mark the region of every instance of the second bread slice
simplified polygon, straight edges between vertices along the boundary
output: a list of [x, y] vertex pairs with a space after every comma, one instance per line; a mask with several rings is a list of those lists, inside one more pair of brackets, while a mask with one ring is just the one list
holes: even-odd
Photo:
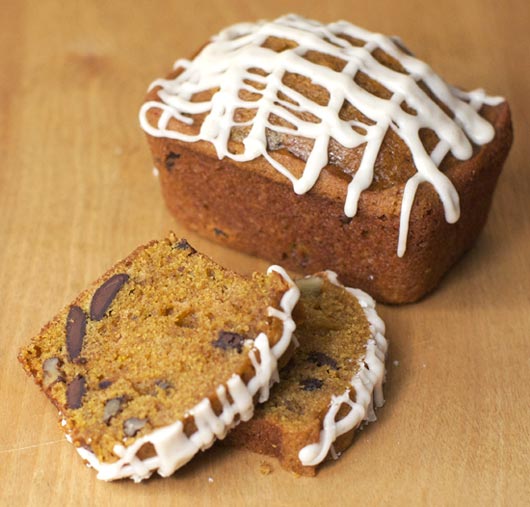
[[280, 372], [281, 383], [275, 387], [268, 402], [258, 407], [253, 419], [241, 425], [229, 435], [227, 442], [260, 453], [278, 457], [283, 467], [301, 475], [315, 476], [317, 465], [329, 457], [336, 457], [351, 444], [355, 429], [365, 421], [375, 421], [373, 406], [381, 406], [384, 402], [382, 389], [385, 373], [384, 361], [387, 348], [383, 323], [376, 313], [373, 299], [362, 291], [343, 287], [338, 281], [335, 273], [328, 271], [297, 281], [302, 296], [294, 315], [297, 323], [296, 334], [301, 345], [291, 360]]

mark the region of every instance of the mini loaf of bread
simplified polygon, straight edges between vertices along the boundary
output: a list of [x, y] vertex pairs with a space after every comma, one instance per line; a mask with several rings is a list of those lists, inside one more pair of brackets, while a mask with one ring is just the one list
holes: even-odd
[[273, 265], [267, 275], [255, 274], [250, 280], [225, 270], [197, 252], [186, 242], [171, 235], [168, 239], [154, 242], [140, 248], [117, 264], [44, 327], [19, 356], [23, 366], [59, 410], [64, 430], [83, 458], [98, 471], [98, 479], [111, 480], [128, 477], [140, 482], [155, 471], [166, 477], [191, 459], [200, 450], [209, 447], [216, 438], [223, 438], [232, 426], [251, 417], [255, 403], [268, 399], [270, 384], [277, 379], [277, 360], [292, 354], [291, 337], [294, 326], [291, 313], [300, 292], [281, 268]]
[[257, 407], [254, 417], [237, 428], [228, 436], [227, 443], [279, 458], [283, 467], [301, 475], [314, 476], [316, 467], [326, 459], [338, 457], [352, 442], [355, 430], [364, 422], [375, 421], [374, 405], [379, 408], [384, 402], [382, 388], [385, 375], [384, 361], [387, 349], [384, 324], [376, 313], [373, 299], [362, 291], [343, 287], [334, 272], [324, 272], [297, 281], [301, 294], [296, 313], [296, 337], [300, 345], [290, 362], [280, 372], [280, 383], [273, 388], [269, 401]]
[[326, 25], [289, 14], [272, 22], [244, 23], [230, 27], [214, 37], [190, 60], [178, 60], [168, 78], [155, 80], [140, 111], [140, 123], [147, 134], [166, 204], [175, 217], [186, 227], [223, 244], [306, 273], [333, 268], [347, 285], [363, 288], [380, 301], [396, 303], [413, 302], [432, 290], [457, 259], [473, 245], [487, 218], [495, 184], [511, 145], [512, 135], [509, 106], [502, 98], [488, 96], [481, 90], [465, 92], [445, 83], [428, 65], [413, 56], [398, 39], [372, 33], [343, 21]]

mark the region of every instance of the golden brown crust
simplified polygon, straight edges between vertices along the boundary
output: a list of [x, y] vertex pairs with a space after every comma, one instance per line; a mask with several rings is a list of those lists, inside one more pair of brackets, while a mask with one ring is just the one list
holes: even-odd
[[[248, 162], [237, 162], [227, 158], [219, 161], [213, 144], [205, 141], [189, 143], [171, 139], [148, 137], [155, 164], [159, 170], [162, 190], [167, 206], [177, 220], [192, 230], [219, 243], [275, 262], [302, 273], [310, 273], [326, 269], [335, 270], [346, 284], [362, 288], [382, 302], [401, 303], [416, 301], [434, 288], [444, 274], [475, 241], [486, 220], [495, 184], [512, 142], [512, 134], [509, 105], [505, 102], [495, 106], [484, 105], [479, 113], [495, 127], [495, 137], [487, 146], [475, 146], [472, 158], [463, 162], [448, 154], [439, 167], [453, 183], [460, 196], [461, 218], [454, 226], [446, 223], [442, 204], [438, 195], [428, 183], [420, 184], [412, 210], [406, 252], [403, 258], [396, 256], [402, 200], [405, 183], [416, 171], [410, 150], [405, 142], [389, 128], [374, 163], [374, 178], [369, 188], [361, 193], [357, 215], [352, 219], [345, 217], [343, 211], [347, 188], [363, 157], [364, 145], [348, 149], [332, 139], [328, 149], [328, 164], [308, 194], [296, 195], [289, 181], [261, 157]], [[312, 148], [312, 140], [266, 129], [267, 151], [292, 174], [299, 178]], [[302, 75], [287, 72], [283, 78], [286, 85], [321, 105], [328, 104], [329, 92]], [[388, 99], [392, 93], [371, 76], [360, 71], [353, 77], [357, 84], [372, 95]], [[311, 62], [341, 71], [346, 61], [314, 50], [302, 56]], [[191, 116], [194, 122], [189, 125], [172, 118], [167, 128], [186, 134], [197, 134], [205, 117], [204, 113]], [[249, 126], [232, 128], [228, 145], [229, 152], [240, 153]], [[407, 73], [398, 61], [378, 47], [372, 54], [378, 62], [396, 72]], [[370, 126], [373, 122], [345, 100], [339, 115], [343, 120], [358, 120]], [[293, 47], [294, 41], [270, 36], [263, 45], [277, 52]], [[433, 130], [425, 128], [418, 133], [427, 153], [440, 141]], [[454, 115], [421, 80], [418, 85], [450, 118]], [[249, 106], [235, 112], [236, 121], [251, 121], [256, 111]], [[148, 109], [146, 118], [149, 124], [156, 125], [161, 113], [157, 107]], [[251, 104], [260, 94], [241, 89], [242, 97]], [[204, 101], [211, 97], [216, 89], [198, 93], [192, 100]], [[291, 111], [306, 121], [317, 121], [309, 112]], [[147, 101], [161, 101], [155, 86], [146, 97]], [[286, 121], [271, 115], [269, 122], [287, 126]], [[400, 106], [412, 116], [416, 113], [404, 100]], [[348, 36], [338, 34], [355, 46], [364, 43]], [[248, 71], [262, 76], [266, 73], [257, 67]], [[167, 76], [172, 79], [181, 73], [183, 69], [177, 69]], [[257, 91], [265, 85], [253, 82]]]
[[[343, 214], [343, 202], [348, 182], [325, 169], [313, 190], [301, 196], [295, 194], [289, 183], [261, 158], [249, 163], [239, 163], [227, 159], [219, 160], [206, 154], [208, 143], [199, 142], [191, 144], [173, 140], [148, 136], [156, 167], [159, 169], [162, 192], [168, 208], [178, 221], [190, 229], [216, 242], [281, 264], [297, 272], [308, 273], [328, 269], [336, 271], [345, 284], [363, 289], [381, 302], [404, 303], [416, 301], [435, 288], [444, 274], [474, 243], [486, 220], [496, 182], [512, 141], [512, 132], [509, 105], [505, 102], [488, 111], [497, 133], [493, 141], [477, 150], [471, 159], [450, 165], [446, 172], [460, 194], [461, 218], [455, 225], [445, 221], [443, 207], [436, 192], [427, 184], [421, 184], [412, 209], [407, 249], [403, 259], [396, 256], [401, 201], [404, 183], [380, 190], [366, 190], [360, 197], [358, 215], [349, 221]], [[288, 153], [281, 161], [289, 168], [302, 162]], [[167, 165], [172, 153], [179, 156]]]

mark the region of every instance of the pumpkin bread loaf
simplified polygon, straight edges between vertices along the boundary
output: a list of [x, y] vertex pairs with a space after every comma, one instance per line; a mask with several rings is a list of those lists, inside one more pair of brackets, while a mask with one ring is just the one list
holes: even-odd
[[445, 83], [428, 65], [413, 56], [399, 39], [373, 33], [344, 21], [326, 25], [291, 14], [269, 22], [241, 23], [219, 32], [190, 60], [178, 60], [168, 78], [155, 80], [140, 111], [140, 122], [147, 135], [166, 204], [177, 220], [188, 228], [219, 243], [283, 265], [306, 274], [328, 269], [336, 271], [345, 284], [363, 289], [381, 302], [400, 303], [415, 301], [433, 289], [450, 267], [473, 245], [486, 220], [495, 185], [512, 141], [510, 110], [503, 98], [486, 96], [483, 90], [465, 92]]
[[269, 401], [257, 407], [253, 418], [239, 426], [228, 436], [227, 443], [279, 458], [283, 467], [301, 475], [315, 476], [317, 465], [326, 459], [335, 458], [351, 444], [355, 429], [364, 422], [375, 420], [373, 405], [379, 408], [383, 403], [382, 387], [385, 371], [384, 362], [387, 345], [384, 335], [384, 324], [375, 312], [373, 299], [361, 291], [347, 288], [339, 284], [335, 273], [327, 272], [296, 281], [302, 293], [295, 315], [297, 326], [295, 333], [300, 345], [292, 359], [280, 372], [280, 383], [273, 388]]
[[216, 438], [222, 438], [233, 425], [252, 416], [255, 402], [267, 399], [271, 382], [277, 378], [277, 362], [285, 353], [292, 354], [291, 337], [294, 326], [291, 314], [300, 292], [280, 267], [270, 267], [268, 275], [256, 274], [248, 279], [226, 270], [196, 251], [185, 241], [170, 235], [167, 239], [152, 242], [139, 248], [112, 268], [59, 314], [20, 353], [19, 358], [25, 369], [59, 410], [64, 430], [83, 458], [99, 472], [98, 477], [107, 481], [129, 476], [137, 482], [156, 472], [166, 477], [191, 459], [199, 450], [209, 447]]

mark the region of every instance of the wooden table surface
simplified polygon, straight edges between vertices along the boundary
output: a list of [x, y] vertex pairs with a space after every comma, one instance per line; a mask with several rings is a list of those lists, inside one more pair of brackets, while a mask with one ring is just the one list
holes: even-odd
[[[0, 501], [1, 505], [305, 505], [528, 505], [530, 501], [530, 159], [529, 124], [530, 119], [529, 4], [525, 0], [373, 2], [329, 0], [308, 8], [309, 2], [269, 0], [255, 3], [242, 0], [98, 1], [77, 2], [2, 0], [0, 14]], [[514, 116], [515, 142], [498, 187], [489, 221], [476, 248], [461, 261], [432, 296], [417, 304], [401, 307], [378, 307], [387, 324], [390, 352], [385, 404], [377, 421], [359, 434], [352, 448], [338, 461], [324, 467], [316, 479], [293, 477], [272, 459], [219, 447], [203, 454], [169, 479], [155, 478], [140, 485], [127, 481], [106, 484], [86, 467], [58, 428], [56, 411], [23, 372], [16, 359], [18, 348], [93, 279], [139, 244], [165, 235], [172, 228], [182, 235], [186, 231], [173, 223], [162, 202], [144, 136], [138, 125], [137, 112], [148, 83], [165, 72], [177, 57], [189, 55], [212, 34], [232, 22], [275, 17], [288, 11], [327, 21], [343, 18], [373, 30], [399, 34], [414, 51], [450, 81], [468, 88], [480, 86], [509, 98]], [[188, 233], [191, 243], [225, 265], [245, 273], [266, 267], [265, 262], [223, 249]], [[263, 460], [273, 467], [270, 475], [259, 472]]]

